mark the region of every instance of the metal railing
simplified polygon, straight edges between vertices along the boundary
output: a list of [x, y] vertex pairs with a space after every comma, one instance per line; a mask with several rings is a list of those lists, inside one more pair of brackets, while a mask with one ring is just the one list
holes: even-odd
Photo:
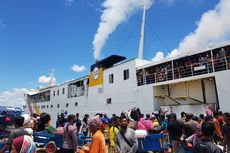
[[172, 80], [189, 77], [199, 75], [211, 73], [215, 72], [222, 71], [230, 69], [230, 57], [226, 57], [226, 56], [222, 58], [215, 58], [212, 60], [205, 62], [201, 62], [190, 64], [192, 65], [181, 64], [172, 68], [167, 70], [166, 67], [161, 68], [160, 71], [153, 73], [153, 69], [152, 71], [150, 70], [146, 71], [144, 70], [140, 73], [141, 72], [137, 72], [137, 84], [138, 86], [155, 83]]

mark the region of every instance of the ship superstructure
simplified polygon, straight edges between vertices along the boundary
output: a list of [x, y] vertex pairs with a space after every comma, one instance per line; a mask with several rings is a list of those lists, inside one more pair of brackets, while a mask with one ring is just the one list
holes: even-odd
[[87, 76], [58, 85], [54, 85], [34, 91], [28, 92], [26, 95], [27, 104], [26, 109], [31, 113], [37, 113], [46, 112], [51, 114], [52, 118], [52, 123], [54, 126], [58, 114], [66, 112], [76, 114], [78, 111], [82, 116], [86, 113], [94, 116], [98, 112], [110, 115], [114, 113], [118, 114], [135, 106], [140, 108], [143, 113], [149, 113], [163, 109], [169, 112], [174, 112], [178, 114], [182, 111], [191, 112], [197, 115], [204, 112], [207, 107], [211, 107], [225, 111], [230, 111], [230, 104], [228, 98], [230, 95], [230, 45], [224, 45], [208, 50], [197, 53], [182, 56], [177, 58], [165, 60], [157, 63], [150, 61], [138, 59], [133, 59], [124, 61], [125, 57], [113, 55], [95, 63], [91, 67], [89, 76]]

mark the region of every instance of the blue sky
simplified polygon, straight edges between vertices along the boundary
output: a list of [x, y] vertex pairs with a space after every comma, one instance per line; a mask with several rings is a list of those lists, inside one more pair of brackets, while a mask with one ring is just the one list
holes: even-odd
[[[94, 63], [94, 47], [93, 42], [102, 18], [100, 17], [107, 8], [101, 3], [106, 2], [112, 5], [115, 0], [49, 0], [10, 0], [0, 2], [0, 66], [1, 70], [0, 81], [0, 103], [7, 101], [11, 104], [18, 100], [22, 102], [21, 94], [29, 89], [35, 89], [40, 86], [45, 86], [51, 69], [56, 70], [54, 72], [57, 83], [61, 83], [67, 80], [84, 76], [89, 74], [90, 65]], [[230, 8], [228, 0], [189, 0], [155, 0], [147, 12], [146, 19], [146, 38], [145, 36], [144, 59], [150, 60], [169, 56], [172, 50], [177, 52], [186, 48], [186, 41], [190, 42], [200, 38], [204, 38], [202, 33], [202, 25], [205, 26], [205, 21], [211, 20], [214, 25], [216, 21], [211, 18], [220, 18], [221, 24], [225, 16], [221, 14], [226, 7]], [[142, 13], [141, 9], [137, 5], [134, 10], [124, 17], [123, 21], [117, 25], [106, 41], [101, 50], [99, 59], [113, 54], [117, 54], [128, 57], [126, 59], [136, 58], [138, 54], [139, 35], [140, 31]], [[214, 37], [196, 47], [204, 45], [218, 43], [229, 39], [230, 32], [229, 28], [220, 28], [226, 31], [219, 30], [223, 35], [218, 40], [213, 38], [218, 34], [208, 37]], [[217, 11], [220, 15], [203, 18], [204, 13], [208, 15], [208, 11]], [[209, 21], [208, 29], [215, 34], [216, 26], [212, 28]], [[221, 25], [226, 26], [230, 24], [228, 20]], [[190, 41], [188, 37], [185, 42], [186, 36], [195, 37]], [[119, 0], [120, 6], [124, 5], [124, 1]], [[139, 0], [126, 0], [131, 3], [134, 1], [138, 2]], [[120, 15], [112, 14], [114, 18]], [[200, 26], [201, 30], [197, 30]], [[222, 33], [229, 34], [227, 36]]]

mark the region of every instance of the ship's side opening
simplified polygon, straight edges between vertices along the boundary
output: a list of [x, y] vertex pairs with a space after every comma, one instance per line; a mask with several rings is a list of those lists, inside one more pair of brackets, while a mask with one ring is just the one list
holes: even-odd
[[205, 78], [189, 81], [180, 82], [171, 84], [161, 85], [157, 86], [153, 86], [154, 102], [154, 109], [157, 110], [163, 109], [163, 111], [180, 113], [181, 111], [188, 112], [192, 112], [197, 115], [202, 113], [204, 112], [206, 108], [211, 106], [217, 108], [218, 108], [218, 98], [216, 90], [215, 79], [214, 77], [208, 77], [210, 78]]

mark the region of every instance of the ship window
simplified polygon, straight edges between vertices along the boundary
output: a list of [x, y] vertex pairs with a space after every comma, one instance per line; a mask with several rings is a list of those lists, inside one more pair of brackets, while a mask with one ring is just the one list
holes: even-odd
[[44, 109], [45, 109], [45, 105], [41, 105], [41, 108]]
[[109, 74], [109, 83], [113, 83], [114, 82], [113, 78], [113, 74]]
[[57, 90], [57, 95], [59, 95], [59, 90]]
[[49, 105], [47, 105], [47, 108], [49, 108]]
[[62, 94], [65, 94], [65, 88], [62, 89]]
[[55, 91], [53, 91], [53, 98], [55, 95]]
[[53, 108], [53, 105], [51, 105], [51, 108]]
[[66, 103], [66, 107], [70, 106], [68, 105], [70, 104]]
[[111, 104], [112, 100], [111, 98], [107, 98], [107, 104]]
[[75, 106], [78, 106], [78, 102], [75, 102]]
[[129, 79], [129, 69], [127, 69], [123, 71], [124, 79], [125, 80]]
[[59, 104], [57, 104], [57, 108], [59, 108]]

